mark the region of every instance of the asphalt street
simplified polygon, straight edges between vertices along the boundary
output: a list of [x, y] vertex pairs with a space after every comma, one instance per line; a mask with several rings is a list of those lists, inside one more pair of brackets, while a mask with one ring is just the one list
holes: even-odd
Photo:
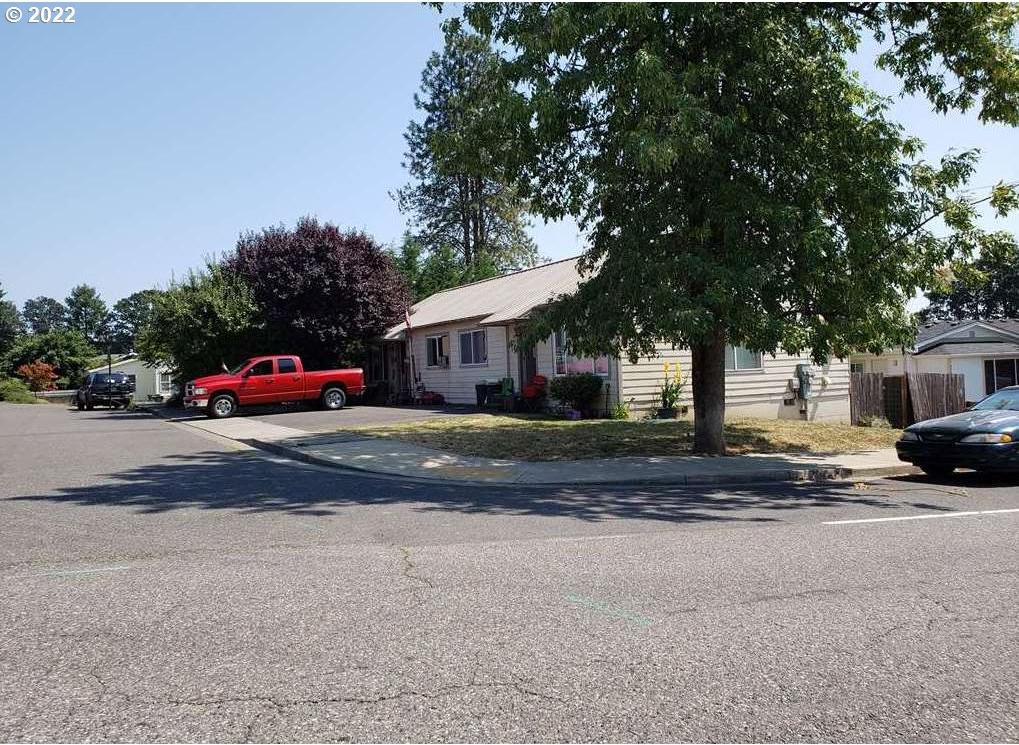
[[1019, 479], [966, 476], [936, 482], [907, 478], [853, 484], [704, 488], [534, 488], [431, 485], [356, 476], [245, 450], [145, 414], [0, 404], [0, 741], [580, 741], [1014, 741], [1019, 739]]

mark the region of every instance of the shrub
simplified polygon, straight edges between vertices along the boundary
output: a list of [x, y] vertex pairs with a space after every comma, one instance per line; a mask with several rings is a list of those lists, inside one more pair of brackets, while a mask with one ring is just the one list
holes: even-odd
[[12, 378], [0, 377], [0, 401], [4, 401], [10, 403], [37, 403], [38, 399], [32, 394], [24, 382]]
[[610, 418], [614, 420], [628, 420], [630, 416], [630, 404], [627, 402], [617, 401], [612, 408], [610, 414]]
[[865, 415], [860, 418], [859, 426], [883, 429], [888, 429], [893, 428], [891, 424], [884, 416], [876, 415]]
[[24, 379], [29, 388], [32, 392], [51, 390], [55, 387], [54, 383], [58, 378], [53, 366], [40, 360], [35, 360], [34, 362], [22, 364], [16, 370], [17, 375]]
[[601, 377], [592, 373], [581, 373], [553, 378], [550, 384], [551, 395], [576, 410], [583, 412], [589, 412], [597, 399], [602, 392], [604, 383]]

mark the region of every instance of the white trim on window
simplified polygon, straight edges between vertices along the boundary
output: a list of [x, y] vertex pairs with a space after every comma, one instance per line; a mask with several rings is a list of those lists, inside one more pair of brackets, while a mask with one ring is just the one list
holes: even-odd
[[[458, 330], [458, 350], [460, 367], [488, 367], [488, 359], [487, 330], [483, 328], [468, 329]], [[464, 336], [470, 337], [469, 345], [471, 350], [470, 361], [464, 362]], [[479, 354], [478, 334], [482, 340]]]
[[[611, 375], [611, 363], [609, 355], [603, 354], [596, 357], [576, 357], [565, 350], [568, 344], [565, 330], [560, 330], [552, 334], [549, 343], [552, 350], [553, 364], [553, 377], [577, 373], [578, 371], [568, 372], [571, 364], [575, 366], [579, 363], [591, 362], [591, 370], [580, 370], [579, 372], [590, 372], [608, 380]], [[597, 362], [604, 359], [604, 371], [597, 371]], [[558, 341], [561, 336], [562, 341]]]
[[[761, 352], [753, 352], [746, 348], [728, 344], [725, 351], [725, 373], [755, 373], [763, 371], [763, 356]], [[753, 355], [756, 363], [740, 366], [738, 350], [745, 354]]]

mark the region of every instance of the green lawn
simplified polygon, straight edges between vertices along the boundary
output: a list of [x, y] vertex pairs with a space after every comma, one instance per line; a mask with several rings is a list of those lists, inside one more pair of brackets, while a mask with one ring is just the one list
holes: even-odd
[[[391, 425], [358, 427], [347, 430], [375, 437], [391, 438], [465, 455], [535, 461], [555, 461], [620, 456], [682, 455], [691, 452], [693, 421], [627, 421], [605, 420], [570, 421], [530, 415], [478, 414], [466, 416], [452, 416]], [[857, 427], [846, 425], [783, 420], [742, 419], [726, 422], [726, 435], [729, 453], [827, 453], [865, 450], [892, 447], [900, 430]]]

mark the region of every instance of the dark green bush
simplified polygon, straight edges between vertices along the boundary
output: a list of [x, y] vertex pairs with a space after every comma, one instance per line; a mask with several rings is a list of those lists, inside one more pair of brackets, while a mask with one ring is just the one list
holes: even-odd
[[23, 381], [11, 378], [0, 377], [0, 401], [12, 403], [37, 403], [38, 399], [33, 395], [27, 386]]
[[576, 410], [586, 413], [590, 412], [603, 390], [604, 382], [600, 376], [590, 373], [581, 373], [579, 374], [567, 375], [553, 378], [550, 383], [550, 392], [552, 396]]

